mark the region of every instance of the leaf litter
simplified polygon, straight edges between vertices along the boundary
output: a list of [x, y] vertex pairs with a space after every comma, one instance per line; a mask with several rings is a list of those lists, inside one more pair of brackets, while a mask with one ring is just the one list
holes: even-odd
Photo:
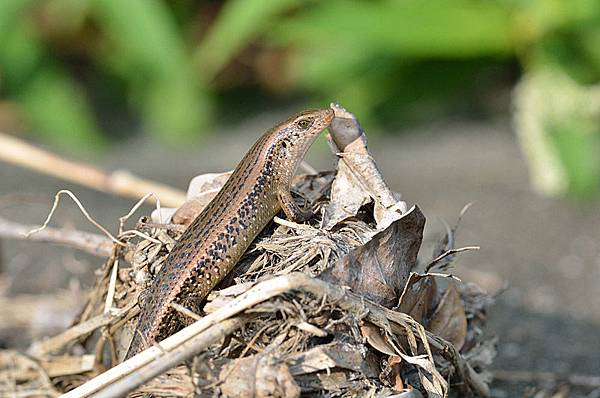
[[[454, 249], [454, 228], [450, 228], [426, 267], [416, 262], [422, 241], [425, 217], [417, 206], [407, 209], [406, 203], [387, 188], [366, 148], [366, 138], [354, 116], [335, 104], [337, 126], [331, 127], [333, 150], [339, 154], [337, 171], [295, 177], [293, 192], [311, 204], [317, 216], [305, 225], [277, 218], [261, 233], [233, 271], [210, 295], [198, 315], [181, 305], [178, 309], [184, 329], [142, 354], [140, 361], [133, 360], [127, 370], [119, 364], [127, 349], [146, 290], [188, 222], [201, 210], [226, 180], [228, 173], [198, 176], [188, 191], [188, 202], [177, 211], [158, 207], [151, 217], [141, 217], [133, 229], [123, 232], [123, 220], [110, 257], [103, 265], [81, 311], [69, 329], [50, 339], [32, 342], [27, 357], [12, 351], [0, 351], [0, 392], [51, 396], [70, 391], [69, 396], [88, 396], [92, 392], [104, 396], [204, 396], [246, 397], [257, 396], [406, 397], [489, 396], [487, 369], [495, 355], [495, 340], [483, 333], [492, 299], [474, 284], [462, 284], [447, 273], [460, 250]], [[22, 370], [24, 377], [14, 378]]]

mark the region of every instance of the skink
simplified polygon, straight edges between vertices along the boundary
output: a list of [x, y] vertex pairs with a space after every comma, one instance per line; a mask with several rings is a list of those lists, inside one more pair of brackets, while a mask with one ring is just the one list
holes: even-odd
[[178, 241], [152, 283], [142, 307], [132, 341], [125, 358], [129, 358], [155, 343], [178, 326], [177, 313], [170, 304], [175, 303], [195, 309], [208, 294], [233, 268], [255, 238], [282, 208], [287, 217], [295, 221], [305, 221], [310, 213], [298, 206], [291, 195], [290, 190], [291, 181], [298, 166], [311, 144], [322, 131], [328, 127], [334, 116], [333, 109], [318, 109], [301, 112], [267, 131], [254, 145], [244, 157], [217, 195], [189, 226]]

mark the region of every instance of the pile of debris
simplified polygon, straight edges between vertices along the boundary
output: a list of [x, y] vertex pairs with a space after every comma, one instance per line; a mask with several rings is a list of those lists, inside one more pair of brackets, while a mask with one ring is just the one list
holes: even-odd
[[213, 174], [197, 177], [190, 186], [188, 202], [176, 211], [158, 208], [151, 217], [142, 217], [133, 230], [120, 232], [80, 315], [71, 328], [57, 336], [32, 344], [27, 357], [11, 351], [0, 352], [0, 392], [35, 391], [38, 396], [52, 396], [65, 392], [74, 397], [96, 393], [100, 396], [205, 396], [362, 396], [443, 397], [451, 394], [489, 396], [487, 368], [495, 355], [494, 340], [482, 333], [491, 299], [474, 284], [463, 284], [449, 273], [449, 267], [460, 249], [454, 248], [454, 228], [450, 228], [427, 262], [417, 258], [422, 241], [425, 218], [417, 206], [410, 208], [388, 189], [366, 149], [366, 139], [354, 116], [337, 106], [330, 142], [338, 158], [337, 173], [319, 173], [296, 177], [294, 191], [310, 203], [318, 216], [305, 225], [277, 218], [258, 237], [232, 273], [210, 295], [200, 315], [179, 307], [182, 330], [122, 364], [144, 293], [184, 229], [226, 180], [229, 174]]

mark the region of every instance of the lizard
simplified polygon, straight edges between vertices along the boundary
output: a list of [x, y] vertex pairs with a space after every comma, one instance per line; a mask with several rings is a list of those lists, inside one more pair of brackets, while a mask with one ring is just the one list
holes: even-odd
[[141, 307], [136, 328], [126, 358], [130, 358], [158, 341], [177, 326], [177, 311], [171, 307], [171, 303], [200, 303], [217, 284], [231, 271], [255, 238], [281, 209], [289, 219], [298, 222], [306, 221], [312, 215], [311, 211], [300, 207], [295, 202], [290, 191], [291, 182], [299, 164], [318, 135], [329, 126], [334, 117], [334, 111], [330, 108], [303, 111], [278, 124], [266, 132], [248, 151], [219, 192], [186, 229], [172, 250], [151, 284]]

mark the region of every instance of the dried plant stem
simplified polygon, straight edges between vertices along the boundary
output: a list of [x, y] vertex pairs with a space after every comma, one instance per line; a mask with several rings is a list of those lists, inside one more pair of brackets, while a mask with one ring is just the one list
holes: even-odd
[[9, 221], [0, 217], [0, 237], [19, 239], [24, 239], [42, 242], [61, 244], [73, 247], [80, 250], [87, 252], [93, 255], [105, 258], [110, 256], [113, 248], [112, 242], [104, 236], [97, 234], [76, 230], [48, 227], [28, 237], [25, 235], [37, 226], [27, 225]]
[[83, 205], [76, 196], [69, 190], [64, 189], [59, 191], [55, 194], [55, 198], [51, 209], [46, 219], [43, 224], [39, 227], [33, 229], [26, 233], [25, 236], [27, 238], [32, 235], [44, 230], [48, 225], [56, 210], [60, 201], [60, 196], [63, 194], [69, 196], [73, 200], [80, 210], [86, 219], [100, 230], [113, 242], [118, 245], [123, 246], [127, 246], [116, 238], [105, 228], [91, 217], [90, 215]]
[[[394, 197], [393, 193], [386, 184], [372, 157], [369, 153], [366, 146], [366, 136], [356, 117], [338, 104], [332, 103], [331, 106], [336, 112], [336, 118], [329, 129], [333, 140], [338, 149], [343, 152], [338, 154], [341, 160], [346, 163], [357, 179], [365, 187], [365, 192], [369, 192], [384, 208], [389, 208], [395, 205], [397, 201]], [[407, 209], [404, 207], [401, 212], [405, 213]]]
[[135, 176], [126, 171], [117, 171], [109, 173], [84, 163], [65, 159], [48, 151], [36, 147], [9, 135], [0, 133], [0, 160], [42, 173], [56, 177], [104, 192], [112, 193], [121, 196], [137, 199], [150, 192], [154, 192], [165, 206], [172, 207], [179, 207], [185, 200], [185, 193], [171, 187]]
[[58, 335], [39, 343], [34, 344], [28, 349], [28, 354], [38, 358], [60, 349], [66, 345], [82, 336], [86, 335], [101, 327], [111, 324], [127, 315], [133, 306], [138, 304], [134, 302], [129, 305], [119, 310], [111, 310], [108, 312], [90, 319], [73, 327]]
[[442, 260], [447, 257], [459, 253], [467, 251], [478, 250], [481, 248], [478, 246], [468, 246], [464, 247], [455, 249], [450, 249], [441, 254], [430, 262], [425, 269], [425, 272], [429, 272], [432, 268]]
[[247, 317], [234, 317], [223, 321], [210, 327], [203, 332], [185, 342], [175, 349], [160, 356], [156, 359], [116, 382], [104, 386], [100, 386], [100, 391], [93, 396], [96, 398], [121, 397], [153, 378], [174, 367], [181, 362], [189, 359], [205, 350], [212, 345], [220, 341], [238, 329], [242, 327], [247, 320]]
[[[428, 353], [430, 345], [439, 351], [451, 361], [468, 375], [472, 371], [467, 363], [454, 351], [450, 350], [451, 344], [438, 337], [426, 332], [408, 315], [390, 310], [376, 304], [367, 301], [345, 288], [328, 283], [299, 272], [273, 278], [258, 284], [230, 302], [156, 345], [120, 364], [66, 394], [64, 398], [85, 397], [98, 392], [103, 388], [119, 381], [141, 368], [175, 350], [179, 351], [181, 346], [213, 326], [257, 304], [280, 294], [296, 290], [305, 291], [317, 297], [325, 296], [342, 309], [351, 313], [358, 317], [363, 317], [380, 327], [388, 327], [391, 321], [405, 328], [410, 334], [415, 333], [420, 337]], [[490, 394], [484, 386], [479, 386], [477, 382], [469, 381], [467, 376], [467, 383], [478, 393], [485, 396]], [[136, 378], [136, 384], [140, 385], [149, 380], [152, 376], [148, 378]]]

